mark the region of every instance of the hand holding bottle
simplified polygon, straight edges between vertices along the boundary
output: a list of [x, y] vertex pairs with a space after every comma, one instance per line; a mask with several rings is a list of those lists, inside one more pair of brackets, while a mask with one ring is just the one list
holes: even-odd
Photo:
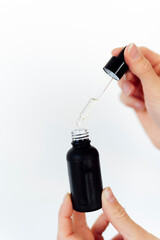
[[67, 194], [64, 199], [59, 211], [58, 222], [58, 229], [57, 240], [102, 240], [102, 234], [108, 225], [109, 223], [105, 214], [102, 214], [97, 220], [91, 229], [87, 226], [85, 215], [85, 213], [82, 213], [74, 211], [72, 205], [71, 198], [69, 194]]
[[104, 213], [109, 221], [115, 228], [118, 232], [118, 235], [113, 238], [115, 240], [137, 240], [141, 239], [146, 240], [157, 240], [159, 239], [146, 231], [132, 220], [128, 215], [125, 210], [119, 203], [113, 194], [113, 193], [109, 187], [105, 189], [102, 194], [102, 206]]
[[[131, 44], [126, 47], [124, 54], [125, 60], [129, 68], [129, 70], [119, 82], [120, 87], [121, 87], [123, 92], [121, 95], [121, 99], [123, 103], [130, 107], [134, 108], [139, 119], [145, 130], [149, 136], [155, 146], [160, 149], [160, 56], [152, 51], [144, 47], [137, 48], [135, 44]], [[113, 56], [117, 56], [122, 49], [123, 48], [117, 48], [112, 51]]]
[[58, 227], [58, 231], [57, 240], [103, 240], [102, 234], [106, 228], [109, 224], [109, 221], [119, 233], [112, 239], [117, 240], [137, 240], [141, 239], [146, 240], [157, 240], [159, 239], [146, 231], [134, 222], [128, 215], [122, 206], [118, 202], [109, 187], [103, 191], [102, 196], [102, 203], [103, 213], [97, 220], [90, 230], [87, 225], [84, 213], [80, 213], [73, 210], [71, 199], [69, 194], [66, 195], [62, 204], [60, 208], [59, 214]]

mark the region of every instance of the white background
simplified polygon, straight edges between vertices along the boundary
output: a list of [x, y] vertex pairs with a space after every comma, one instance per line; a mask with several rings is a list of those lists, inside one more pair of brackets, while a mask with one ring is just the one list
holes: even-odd
[[[123, 0], [119, 1], [107, 0], [44, 0], [0, 0], [0, 7], [0, 240], [29, 240], [56, 239], [58, 210], [64, 195], [69, 189], [66, 161], [65, 156], [70, 146], [71, 139], [70, 132], [75, 126], [76, 118], [90, 97], [93, 87], [106, 76], [102, 69], [110, 57], [112, 48], [135, 42], [138, 46], [143, 45], [148, 47], [155, 51], [160, 53], [160, 37], [159, 32], [160, 24], [159, 1], [135, 1]], [[89, 130], [92, 143], [99, 151], [100, 155], [104, 187], [110, 185], [118, 199], [135, 221], [149, 231], [158, 236], [160, 227], [160, 152], [150, 142], [132, 110], [122, 105], [119, 99], [120, 90], [114, 81], [97, 106], [91, 116], [86, 120], [85, 127]], [[101, 211], [87, 214], [89, 226], [92, 224]], [[106, 240], [110, 238], [117, 232], [110, 226], [104, 235]]]

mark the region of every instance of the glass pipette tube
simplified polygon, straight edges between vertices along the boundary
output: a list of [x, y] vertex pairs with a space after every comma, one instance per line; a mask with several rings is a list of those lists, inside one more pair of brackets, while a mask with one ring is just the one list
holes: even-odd
[[85, 119], [86, 119], [94, 107], [97, 101], [101, 98], [103, 94], [106, 90], [110, 84], [112, 82], [113, 78], [107, 74], [105, 79], [101, 86], [98, 89], [95, 95], [92, 97], [90, 99], [80, 114], [79, 117], [76, 122], [78, 127], [80, 127]]

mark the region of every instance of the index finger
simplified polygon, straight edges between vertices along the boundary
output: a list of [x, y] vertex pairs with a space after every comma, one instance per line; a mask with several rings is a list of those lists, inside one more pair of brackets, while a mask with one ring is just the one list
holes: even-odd
[[99, 238], [105, 230], [109, 224], [109, 222], [105, 214], [103, 214], [105, 213], [101, 214], [92, 227], [91, 230], [96, 240], [97, 235]]
[[70, 195], [68, 194], [67, 193], [62, 204], [59, 211], [58, 220], [58, 237], [64, 238], [70, 235], [74, 232], [73, 229], [73, 223], [71, 218], [73, 213], [73, 209]]

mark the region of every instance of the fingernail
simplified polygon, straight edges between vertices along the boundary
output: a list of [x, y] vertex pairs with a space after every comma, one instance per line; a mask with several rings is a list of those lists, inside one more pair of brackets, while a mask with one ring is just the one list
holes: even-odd
[[129, 96], [132, 90], [133, 89], [131, 84], [129, 83], [124, 83], [122, 87], [123, 92], [128, 96]]
[[144, 103], [140, 102], [135, 102], [135, 104], [134, 105], [137, 110], [145, 110], [145, 108]]
[[65, 202], [65, 200], [70, 196], [68, 195], [70, 194], [66, 193], [63, 199], [63, 202]]
[[113, 49], [111, 52], [112, 56], [113, 55], [115, 54], [115, 50]]
[[134, 60], [138, 60], [140, 57], [140, 51], [134, 43], [133, 43], [129, 45], [128, 50], [129, 56]]
[[104, 195], [106, 199], [109, 203], [112, 203], [116, 201], [116, 199], [114, 195], [113, 194], [112, 189], [111, 191], [110, 187], [107, 187], [104, 191]]
[[123, 80], [126, 80], [126, 74], [123, 75]]

